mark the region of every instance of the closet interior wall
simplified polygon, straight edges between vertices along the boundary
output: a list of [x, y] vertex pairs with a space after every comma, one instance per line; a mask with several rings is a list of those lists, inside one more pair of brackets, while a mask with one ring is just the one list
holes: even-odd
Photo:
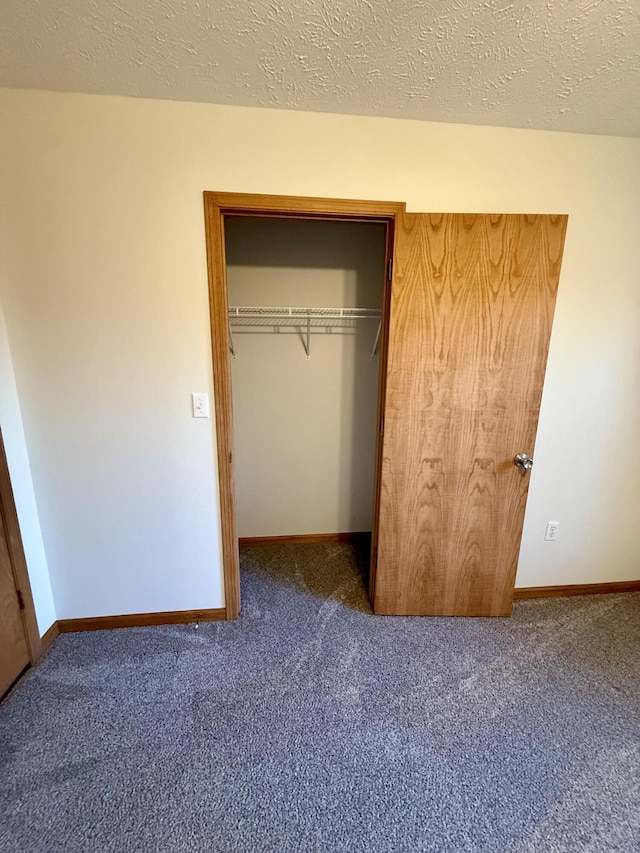
[[[379, 354], [372, 355], [379, 320], [367, 318], [323, 325], [314, 321], [309, 338], [310, 358], [305, 353], [306, 321], [281, 323], [275, 319], [248, 326], [231, 324], [235, 356], [231, 361], [234, 419], [237, 531], [240, 538], [371, 531], [374, 487]], [[382, 309], [386, 228], [381, 224], [226, 216], [225, 229], [228, 299], [229, 306], [336, 308], [350, 307]]]

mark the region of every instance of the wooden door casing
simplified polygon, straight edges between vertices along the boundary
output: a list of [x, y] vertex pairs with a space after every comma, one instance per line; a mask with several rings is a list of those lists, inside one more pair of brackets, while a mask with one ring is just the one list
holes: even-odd
[[533, 450], [567, 221], [567, 216], [523, 215], [400, 214], [396, 217], [380, 491], [380, 508], [374, 610], [379, 614], [497, 616], [511, 613], [516, 568], [530, 475], [513, 466], [514, 454]]
[[[226, 215], [309, 219], [356, 222], [376, 222], [385, 224], [392, 235], [394, 218], [405, 210], [404, 203], [233, 193], [221, 193], [204, 191], [204, 204], [211, 328], [213, 377], [220, 504], [221, 531], [226, 619], [238, 618], [241, 607], [239, 558], [236, 525], [233, 450], [233, 422], [229, 344], [228, 309], [224, 231], [224, 219]], [[386, 341], [386, 327], [384, 319], [379, 348], [381, 363], [380, 396], [384, 394], [384, 379], [383, 370]], [[376, 483], [380, 477], [378, 473], [381, 451], [378, 447], [377, 454]]]

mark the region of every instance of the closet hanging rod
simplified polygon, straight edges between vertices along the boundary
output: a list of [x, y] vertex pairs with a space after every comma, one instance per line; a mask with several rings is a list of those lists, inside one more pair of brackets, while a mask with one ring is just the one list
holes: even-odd
[[378, 327], [371, 355], [373, 360], [377, 350], [381, 329], [381, 310], [374, 308], [360, 308], [356, 307], [330, 308], [274, 307], [268, 306], [229, 306], [228, 310], [229, 322], [229, 343], [232, 356], [236, 358], [232, 329], [233, 324], [242, 325], [242, 320], [276, 319], [282, 321], [303, 321], [306, 329], [302, 335], [302, 342], [307, 360], [310, 360], [310, 345], [311, 325], [312, 321], [326, 321], [324, 325], [329, 325], [329, 321], [368, 319], [374, 319], [378, 321]]
[[295, 307], [241, 306], [229, 306], [228, 312], [230, 320], [245, 318], [253, 318], [310, 319], [378, 319], [382, 316], [380, 309], [372, 308], [317, 308]]

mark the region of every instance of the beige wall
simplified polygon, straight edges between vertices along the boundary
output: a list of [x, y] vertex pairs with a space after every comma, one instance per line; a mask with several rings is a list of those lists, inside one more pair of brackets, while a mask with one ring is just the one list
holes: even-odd
[[[262, 324], [234, 329], [236, 357], [232, 362], [238, 536], [258, 536], [370, 531], [372, 521], [379, 359], [371, 356], [379, 321], [366, 319], [331, 326], [330, 332], [314, 323], [308, 361], [296, 327], [283, 323], [274, 334], [273, 327]], [[250, 306], [347, 307], [381, 308], [385, 245], [385, 227], [380, 225], [245, 218], [227, 221], [226, 240], [229, 304]]]
[[[222, 602], [213, 422], [190, 418], [189, 394], [211, 388], [202, 189], [407, 201], [410, 211], [568, 212], [570, 219], [518, 574], [518, 585], [606, 581], [638, 577], [640, 457], [635, 451], [640, 422], [638, 387], [640, 327], [638, 306], [640, 198], [640, 144], [637, 140], [52, 93], [7, 91], [0, 92], [0, 282], [40, 517], [59, 618], [142, 611], [217, 606]], [[545, 520], [561, 521], [559, 542], [543, 543]]]

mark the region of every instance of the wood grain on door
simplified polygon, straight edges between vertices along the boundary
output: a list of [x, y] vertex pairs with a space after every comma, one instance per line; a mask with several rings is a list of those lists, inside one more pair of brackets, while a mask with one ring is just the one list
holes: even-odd
[[382, 461], [377, 568], [374, 595], [374, 612], [382, 614], [449, 615], [508, 615], [510, 611], [530, 473], [514, 467], [514, 454], [533, 451], [567, 221], [567, 216], [416, 214], [403, 213], [397, 217], [391, 304]]
[[7, 543], [7, 538], [4, 519], [0, 512], [0, 695], [1, 697], [30, 662], [30, 658], [16, 585]]

